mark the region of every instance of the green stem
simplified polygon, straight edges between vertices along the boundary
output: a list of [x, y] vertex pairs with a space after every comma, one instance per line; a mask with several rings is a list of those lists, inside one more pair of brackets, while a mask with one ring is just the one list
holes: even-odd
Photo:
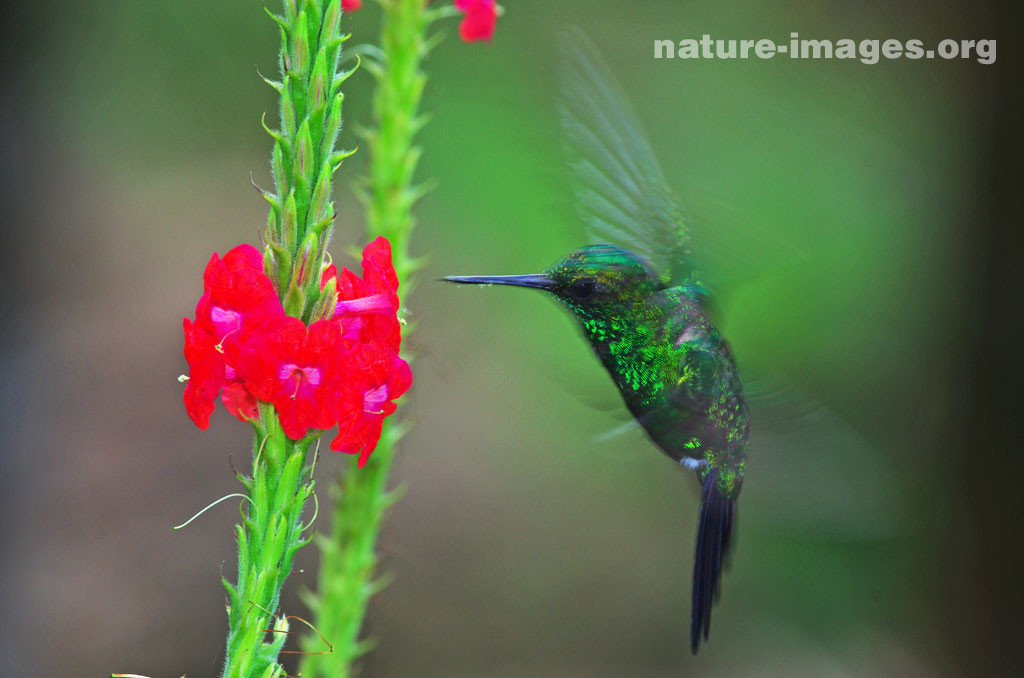
[[427, 9], [427, 0], [391, 0], [382, 4], [385, 10], [380, 44], [388, 62], [370, 68], [377, 80], [374, 102], [376, 128], [365, 133], [370, 149], [369, 184], [370, 191], [366, 212], [369, 237], [381, 235], [391, 240], [396, 271], [401, 283], [406, 283], [420, 264], [409, 256], [409, 239], [416, 220], [412, 213], [413, 204], [429, 190], [428, 184], [414, 185], [413, 178], [422, 150], [414, 144], [414, 137], [427, 121], [418, 111], [427, 78], [420, 66], [428, 51], [426, 31], [434, 16]]
[[[413, 185], [413, 177], [421, 151], [414, 143], [415, 134], [424, 126], [419, 109], [426, 78], [420, 66], [429, 49], [425, 32], [438, 11], [427, 10], [427, 0], [382, 0], [383, 16], [381, 46], [387, 61], [365, 65], [377, 80], [373, 109], [376, 125], [364, 134], [370, 153], [366, 211], [369, 237], [384, 236], [391, 242], [395, 267], [403, 294], [407, 294], [420, 263], [409, 255], [409, 240], [415, 223], [412, 210], [417, 200], [428, 190], [424, 185]], [[387, 508], [395, 501], [395, 494], [386, 490], [397, 441], [404, 432], [403, 424], [387, 419], [381, 441], [363, 468], [345, 473], [336, 483], [331, 537], [317, 540], [322, 552], [317, 599], [309, 598], [318, 632], [333, 644], [333, 653], [304, 655], [300, 669], [302, 675], [336, 678], [351, 675], [353, 661], [369, 649], [370, 643], [359, 638], [369, 599], [382, 587], [381, 579], [375, 579], [377, 535]], [[315, 636], [306, 636], [302, 647], [308, 653], [323, 652], [323, 642]]]
[[398, 433], [395, 426], [386, 425], [379, 445], [363, 468], [346, 473], [337, 480], [332, 492], [336, 501], [332, 519], [332, 531], [329, 538], [316, 538], [321, 551], [318, 600], [306, 600], [316, 612], [314, 625], [320, 635], [333, 644], [333, 652], [324, 653], [325, 647], [319, 636], [307, 634], [303, 641], [303, 650], [310, 653], [303, 657], [299, 673], [304, 676], [350, 676], [354, 660], [371, 648], [370, 642], [358, 640], [369, 599], [384, 586], [384, 580], [373, 580], [377, 560], [375, 550], [377, 535], [386, 510], [398, 496], [385, 490]]
[[237, 584], [233, 585], [223, 580], [229, 599], [228, 611], [229, 627], [225, 665], [222, 674], [223, 678], [274, 677], [284, 675], [284, 671], [277, 663], [277, 656], [287, 636], [288, 620], [276, 616], [283, 583], [291, 571], [295, 553], [309, 541], [302, 537], [302, 515], [305, 504], [314, 489], [306, 463], [311, 438], [293, 442], [285, 435], [272, 408], [268, 405], [261, 405], [260, 424], [254, 443], [253, 474], [251, 478], [240, 478], [249, 496], [242, 524], [235, 527], [239, 551]]

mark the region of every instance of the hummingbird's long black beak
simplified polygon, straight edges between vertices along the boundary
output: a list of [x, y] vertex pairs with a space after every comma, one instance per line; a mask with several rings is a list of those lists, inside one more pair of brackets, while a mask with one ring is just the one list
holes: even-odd
[[463, 284], [490, 284], [509, 285], [527, 287], [549, 290], [555, 287], [556, 281], [542, 274], [528, 274], [522, 275], [476, 276], [449, 276], [441, 279], [445, 281]]

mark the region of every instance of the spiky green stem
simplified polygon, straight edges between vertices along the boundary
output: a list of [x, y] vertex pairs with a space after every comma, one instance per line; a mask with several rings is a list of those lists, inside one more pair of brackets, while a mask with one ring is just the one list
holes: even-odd
[[332, 178], [341, 163], [352, 152], [339, 152], [335, 147], [342, 123], [343, 83], [352, 72], [338, 70], [342, 45], [349, 36], [340, 33], [342, 11], [340, 0], [284, 0], [284, 13], [280, 16], [268, 12], [281, 28], [281, 82], [266, 80], [280, 95], [281, 129], [275, 130], [263, 125], [274, 141], [271, 166], [276, 192], [261, 191], [271, 206], [265, 238], [267, 245], [265, 264], [267, 274], [276, 285], [288, 314], [309, 321], [329, 316], [332, 311], [327, 303], [317, 304], [320, 299], [333, 301], [333, 288], [320, 290], [320, 272], [333, 227]]
[[[280, 130], [265, 128], [274, 140], [271, 168], [276, 192], [260, 191], [271, 205], [265, 239], [264, 269], [278, 290], [286, 313], [309, 323], [333, 314], [334, 282], [320, 290], [320, 273], [333, 226], [332, 176], [346, 155], [334, 150], [342, 122], [342, 83], [351, 72], [339, 72], [338, 65], [345, 36], [341, 34], [341, 0], [284, 0], [282, 15], [269, 14], [281, 28], [281, 82], [266, 80], [280, 95]], [[293, 442], [284, 434], [273, 407], [261, 403], [255, 438], [252, 478], [240, 477], [248, 496], [241, 525], [235, 529], [239, 548], [237, 583], [224, 582], [229, 598], [229, 630], [223, 678], [276, 678], [286, 674], [276, 660], [289, 630], [287, 619], [277, 613], [283, 584], [290, 573], [295, 553], [309, 541], [302, 536], [302, 512], [314, 489], [306, 458], [315, 434]]]
[[276, 658], [287, 636], [288, 621], [276, 614], [284, 581], [290, 573], [295, 553], [309, 541], [302, 536], [303, 526], [301, 522], [304, 505], [313, 492], [313, 481], [309, 476], [306, 461], [312, 437], [292, 442], [284, 433], [272, 407], [261, 404], [260, 423], [254, 442], [253, 474], [251, 478], [240, 477], [249, 498], [243, 514], [243, 524], [235, 527], [239, 550], [237, 581], [235, 585], [223, 580], [228, 596], [229, 630], [223, 678], [275, 678], [285, 675]]
[[427, 121], [418, 111], [427, 78], [420, 65], [430, 49], [426, 36], [427, 28], [434, 19], [448, 12], [427, 10], [427, 0], [390, 0], [383, 3], [385, 15], [381, 37], [381, 47], [387, 63], [367, 65], [377, 80], [374, 101], [375, 127], [364, 134], [370, 148], [369, 181], [369, 195], [365, 196], [368, 234], [372, 236], [383, 235], [392, 242], [396, 272], [401, 283], [409, 283], [412, 275], [420, 266], [420, 262], [409, 255], [409, 242], [415, 219], [412, 210], [414, 205], [429, 189], [429, 183], [414, 185], [414, 176], [422, 151], [414, 142], [414, 137]]
[[[375, 126], [363, 134], [370, 148], [368, 188], [364, 196], [369, 237], [384, 236], [391, 242], [395, 267], [403, 294], [407, 294], [420, 263], [409, 255], [409, 242], [414, 223], [412, 207], [427, 190], [424, 185], [414, 185], [413, 178], [420, 152], [413, 139], [425, 122], [418, 112], [426, 78], [420, 66], [429, 49], [425, 34], [432, 20], [448, 12], [427, 9], [427, 0], [382, 0], [383, 16], [381, 47], [386, 61], [365, 66], [376, 78], [374, 105]], [[375, 544], [385, 511], [395, 501], [395, 494], [386, 490], [396, 444], [404, 431], [403, 424], [388, 420], [379, 444], [363, 469], [344, 474], [337, 482], [331, 536], [317, 541], [322, 550], [317, 599], [309, 598], [318, 632], [335, 644], [333, 653], [305, 655], [301, 667], [301, 675], [337, 678], [350, 675], [354, 660], [369, 649], [369, 641], [360, 641], [360, 632], [369, 600], [382, 586], [382, 580], [374, 578], [377, 562]], [[317, 636], [306, 636], [303, 648], [309, 653], [323, 651], [323, 642]]]

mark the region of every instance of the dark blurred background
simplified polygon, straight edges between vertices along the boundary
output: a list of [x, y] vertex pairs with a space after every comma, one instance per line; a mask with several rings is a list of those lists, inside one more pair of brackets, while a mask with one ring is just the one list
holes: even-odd
[[[1020, 640], [1019, 448], [1010, 443], [1019, 415], [1017, 236], [1019, 80], [1010, 63], [1018, 10], [977, 2], [647, 2], [509, 0], [492, 45], [466, 45], [450, 34], [430, 57], [421, 176], [439, 183], [421, 205], [413, 250], [431, 258], [418, 287], [404, 298], [413, 322], [416, 383], [403, 411], [413, 421], [394, 478], [407, 489], [380, 538], [386, 567], [397, 578], [372, 604], [367, 628], [380, 645], [362, 666], [368, 676], [1021, 675]], [[212, 500], [238, 489], [228, 458], [244, 469], [251, 433], [220, 411], [206, 433], [192, 427], [181, 406], [181, 318], [192, 313], [209, 253], [258, 239], [267, 209], [248, 181], [269, 184], [269, 141], [258, 126], [262, 111], [275, 118], [275, 97], [255, 72], [276, 73], [277, 34], [258, 1], [74, 1], [6, 5], [0, 147], [3, 194], [2, 443], [2, 674], [99, 676], [120, 670], [160, 676], [217, 676], [226, 624], [219, 575], [234, 577], [233, 504], [223, 504], [180, 532], [170, 530]], [[558, 33], [572, 23], [594, 37], [618, 74], [708, 252], [732, 271], [722, 297], [724, 327], [749, 373], [782, 380], [804, 402], [820, 403], [810, 428], [782, 423], [752, 446], [737, 547], [709, 642], [695, 660], [688, 651], [689, 582], [697, 500], [695, 483], [635, 433], [602, 438], [623, 421], [615, 392], [564, 313], [539, 294], [445, 287], [431, 281], [446, 274], [535, 272], [584, 240], [572, 219], [554, 112]], [[793, 30], [808, 38], [1000, 39], [996, 65], [962, 61], [655, 61], [653, 39], [788, 37]], [[335, 260], [363, 241], [360, 209], [351, 189], [367, 157], [361, 151], [339, 173]], [[364, 71], [348, 82], [344, 146], [358, 143], [351, 129], [367, 122], [371, 78]], [[316, 552], [310, 548], [289, 585], [284, 611], [305, 614], [294, 592], [314, 581]], [[379, 13], [371, 3], [352, 18], [353, 44], [374, 40]], [[316, 471], [322, 483], [351, 460], [330, 453]]]

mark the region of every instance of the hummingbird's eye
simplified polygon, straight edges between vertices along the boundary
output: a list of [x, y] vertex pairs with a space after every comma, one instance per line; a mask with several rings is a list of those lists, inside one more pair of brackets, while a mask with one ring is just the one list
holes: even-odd
[[593, 297], [597, 289], [597, 285], [595, 279], [585, 278], [573, 282], [566, 290], [567, 295], [574, 299], [583, 301]]

